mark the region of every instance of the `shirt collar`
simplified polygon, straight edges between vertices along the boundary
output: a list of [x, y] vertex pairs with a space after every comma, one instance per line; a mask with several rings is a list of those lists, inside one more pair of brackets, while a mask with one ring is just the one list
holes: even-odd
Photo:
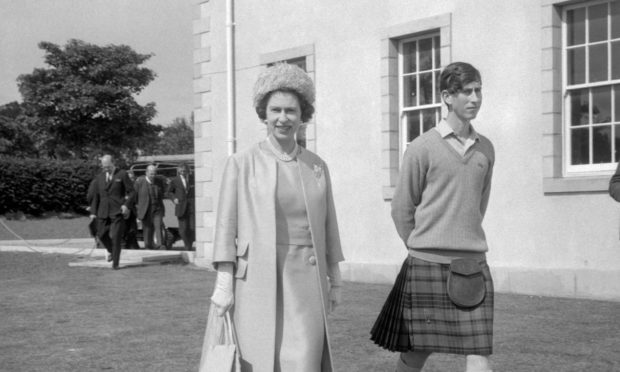
[[[453, 130], [450, 126], [445, 120], [441, 120], [436, 126], [437, 131], [438, 131], [442, 138], [445, 138], [451, 135], [456, 136], [456, 135]], [[471, 139], [475, 141], [479, 141], [481, 139], [480, 138], [478, 134], [474, 128], [470, 123], [471, 132], [470, 133], [469, 139]]]

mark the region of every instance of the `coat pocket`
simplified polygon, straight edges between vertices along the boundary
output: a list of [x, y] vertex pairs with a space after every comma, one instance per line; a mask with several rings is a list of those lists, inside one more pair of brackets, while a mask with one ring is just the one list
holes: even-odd
[[239, 241], [237, 244], [237, 263], [236, 267], [235, 278], [244, 279], [246, 275], [248, 263], [248, 250], [250, 243], [246, 241]]

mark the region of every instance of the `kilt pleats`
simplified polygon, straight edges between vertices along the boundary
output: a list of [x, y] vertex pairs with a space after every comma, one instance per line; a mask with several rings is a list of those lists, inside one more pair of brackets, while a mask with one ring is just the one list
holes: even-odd
[[463, 308], [456, 305], [448, 298], [446, 285], [450, 265], [430, 262], [408, 256], [403, 264], [392, 289], [371, 331], [371, 339], [380, 346], [391, 351], [417, 351], [438, 352], [469, 355], [492, 355], [494, 290], [489, 268], [485, 261], [481, 263], [486, 287], [486, 294], [482, 303], [472, 308]]

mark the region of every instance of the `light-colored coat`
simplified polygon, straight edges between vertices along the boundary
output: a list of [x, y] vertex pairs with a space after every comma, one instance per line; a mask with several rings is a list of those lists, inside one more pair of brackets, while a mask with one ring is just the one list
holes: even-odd
[[[235, 262], [235, 304], [233, 308], [233, 316], [242, 359], [242, 367], [252, 366], [252, 372], [273, 372], [276, 340], [276, 222], [275, 201], [277, 177], [277, 160], [257, 144], [248, 150], [231, 156], [226, 163], [220, 191], [214, 246], [213, 262]], [[327, 317], [328, 308], [326, 264], [344, 261], [342, 253], [328, 169], [324, 161], [312, 152], [302, 149], [297, 158], [302, 181], [304, 197], [316, 256], [323, 306], [323, 320]], [[333, 371], [329, 344], [323, 359], [323, 372]], [[324, 324], [328, 341], [327, 325]]]

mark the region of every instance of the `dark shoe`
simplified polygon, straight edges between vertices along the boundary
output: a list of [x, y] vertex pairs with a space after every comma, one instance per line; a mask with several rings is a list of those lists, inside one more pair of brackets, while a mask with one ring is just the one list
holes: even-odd
[[109, 254], [107, 256], [107, 262], [112, 262], [113, 258], [112, 260], [112, 256], [113, 255]]
[[111, 267], [115, 270], [119, 270], [120, 269], [118, 265], [114, 265]]

